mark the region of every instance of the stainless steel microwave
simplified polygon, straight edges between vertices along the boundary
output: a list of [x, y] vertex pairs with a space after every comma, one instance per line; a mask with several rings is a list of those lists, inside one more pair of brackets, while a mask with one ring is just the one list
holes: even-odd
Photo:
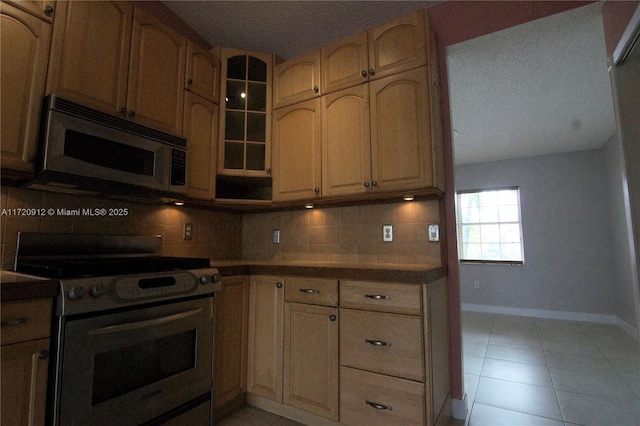
[[54, 95], [45, 98], [38, 154], [36, 180], [26, 186], [33, 188], [56, 190], [62, 192], [96, 195], [101, 194], [140, 197], [162, 197], [175, 198], [186, 194], [186, 153], [187, 143], [185, 139], [149, 128], [136, 123], [67, 101]]

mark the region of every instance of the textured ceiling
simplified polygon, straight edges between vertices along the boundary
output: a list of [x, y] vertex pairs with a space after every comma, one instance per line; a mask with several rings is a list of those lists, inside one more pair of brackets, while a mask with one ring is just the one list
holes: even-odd
[[[601, 146], [615, 131], [612, 101], [608, 75], [600, 3], [589, 5], [450, 46], [447, 50], [455, 160], [456, 164], [481, 162], [594, 148]], [[419, 1], [165, 1], [166, 5], [213, 46], [224, 46], [271, 52], [286, 60], [437, 2]]]
[[609, 79], [600, 4], [595, 4], [565, 12], [451, 46], [447, 50], [455, 157], [456, 164], [474, 163], [596, 148], [602, 146], [615, 130], [613, 104]]

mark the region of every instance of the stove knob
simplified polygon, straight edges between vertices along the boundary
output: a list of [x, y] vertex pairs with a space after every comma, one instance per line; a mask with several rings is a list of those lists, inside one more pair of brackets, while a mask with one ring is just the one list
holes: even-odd
[[221, 277], [220, 273], [215, 272], [211, 277], [211, 282], [213, 283], [217, 283], [221, 281]]
[[103, 284], [97, 284], [92, 286], [89, 292], [92, 297], [97, 298], [103, 296], [106, 292], [105, 288], [104, 288]]
[[85, 291], [84, 287], [80, 286], [75, 286], [68, 291], [68, 295], [69, 299], [74, 300], [78, 300], [85, 296]]
[[210, 280], [211, 277], [207, 274], [204, 274], [199, 277], [200, 284], [207, 284]]

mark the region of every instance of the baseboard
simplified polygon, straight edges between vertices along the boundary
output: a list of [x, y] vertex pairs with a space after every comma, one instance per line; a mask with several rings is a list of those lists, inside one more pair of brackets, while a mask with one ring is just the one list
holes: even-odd
[[462, 420], [466, 420], [468, 412], [467, 397], [466, 393], [463, 394], [463, 399], [452, 399], [452, 417], [456, 419]]
[[638, 330], [615, 315], [608, 315], [587, 313], [530, 309], [498, 306], [462, 303], [461, 307], [463, 311], [468, 311], [510, 315], [532, 317], [554, 319], [588, 322], [601, 323], [617, 325], [627, 333], [636, 339], [640, 338]]

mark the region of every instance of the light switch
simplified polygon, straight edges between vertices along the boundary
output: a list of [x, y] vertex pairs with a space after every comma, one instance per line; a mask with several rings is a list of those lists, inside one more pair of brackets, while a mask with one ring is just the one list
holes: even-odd
[[274, 229], [273, 232], [273, 241], [272, 239], [273, 244], [279, 244], [280, 242], [280, 230], [278, 229]]
[[429, 224], [428, 227], [428, 241], [433, 242], [437, 242], [440, 240], [439, 235], [439, 225], [437, 224]]
[[192, 240], [193, 236], [193, 224], [191, 223], [185, 223], [184, 226], [183, 239], [186, 240]]

